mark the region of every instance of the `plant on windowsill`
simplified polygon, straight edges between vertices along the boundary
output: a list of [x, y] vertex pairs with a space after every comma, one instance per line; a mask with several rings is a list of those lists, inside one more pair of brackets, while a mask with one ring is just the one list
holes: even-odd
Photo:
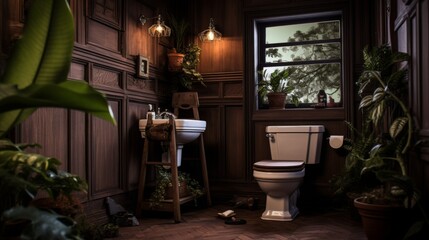
[[7, 139], [10, 130], [29, 117], [39, 107], [55, 107], [79, 110], [89, 113], [114, 123], [116, 123], [104, 96], [84, 82], [67, 80], [74, 43], [74, 21], [67, 0], [34, 0], [31, 4], [22, 35], [15, 44], [0, 79], [0, 196], [1, 219], [0, 224], [0, 235], [5, 236], [5, 231], [10, 229], [10, 224], [21, 222], [17, 237], [28, 239], [80, 239], [76, 232], [74, 219], [52, 212], [48, 212], [30, 205], [39, 192], [44, 192], [51, 198], [57, 200], [61, 197], [72, 197], [72, 191], [86, 191], [86, 183], [77, 176], [59, 170], [60, 160], [28, 152], [26, 148], [38, 146], [34, 144], [16, 144]]
[[201, 74], [197, 71], [197, 67], [200, 61], [200, 58], [199, 58], [201, 50], [196, 44], [190, 44], [186, 49], [184, 59], [182, 65], [182, 72], [179, 73], [178, 76], [180, 83], [181, 86], [183, 86], [185, 91], [190, 90], [191, 90], [194, 83], [199, 83], [203, 86], [205, 87], [206, 86], [204, 82], [204, 80]]
[[[359, 107], [362, 111], [363, 117], [362, 121], [365, 128], [369, 126], [369, 130], [361, 132], [360, 138], [371, 140], [371, 146], [366, 145], [362, 150], [370, 149], [367, 153], [363, 152], [356, 160], [360, 160], [363, 165], [355, 165], [362, 175], [370, 173], [376, 177], [380, 184], [362, 193], [362, 197], [356, 198], [354, 203], [362, 217], [368, 239], [386, 239], [398, 237], [407, 230], [402, 222], [406, 216], [400, 214], [407, 208], [412, 208], [418, 201], [418, 194], [408, 174], [407, 168], [410, 149], [414, 146], [413, 137], [415, 130], [412, 115], [404, 100], [408, 94], [405, 84], [406, 69], [398, 65], [408, 59], [408, 54], [393, 52], [389, 46], [383, 45], [371, 49], [365, 48], [363, 52], [364, 60], [364, 70], [357, 82], [361, 99]], [[392, 214], [385, 218], [388, 222], [382, 222], [377, 226], [370, 226], [364, 219], [370, 214], [375, 214], [375, 209], [381, 209], [385, 212], [392, 210]], [[426, 223], [420, 222], [414, 227], [427, 225], [427, 218]], [[397, 224], [394, 217], [399, 217], [403, 217]], [[382, 231], [382, 226], [391, 227]], [[414, 234], [413, 229], [408, 235]], [[382, 219], [380, 216], [375, 218]]]
[[[162, 201], [172, 197], [170, 193], [168, 193], [172, 191], [172, 183], [171, 172], [165, 169], [161, 166], [156, 166], [156, 186], [149, 199], [151, 208], [155, 208], [160, 206]], [[179, 172], [178, 178], [179, 182], [179, 196], [183, 197], [191, 195], [194, 199], [195, 204], [197, 204], [197, 198], [203, 195], [203, 190], [200, 185], [198, 181], [190, 177], [189, 173]]]
[[[268, 97], [269, 108], [274, 109], [284, 109], [286, 98], [288, 94], [291, 94], [294, 89], [294, 85], [293, 87], [288, 80], [289, 76], [294, 72], [294, 68], [284, 68], [283, 70], [275, 69], [272, 73], [268, 75], [267, 70], [262, 71], [264, 72], [259, 72], [262, 78], [257, 85], [258, 87], [258, 92], [262, 98]], [[292, 101], [295, 105], [299, 105], [299, 99], [294, 95], [290, 95]]]

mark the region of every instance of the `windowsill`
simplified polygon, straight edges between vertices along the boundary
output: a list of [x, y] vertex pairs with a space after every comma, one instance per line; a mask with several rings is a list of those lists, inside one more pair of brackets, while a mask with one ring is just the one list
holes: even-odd
[[345, 112], [343, 107], [336, 107], [334, 108], [296, 108], [274, 109], [262, 109], [254, 111], [252, 118], [253, 121], [276, 121], [283, 120], [281, 121], [290, 120], [340, 120], [345, 119]]

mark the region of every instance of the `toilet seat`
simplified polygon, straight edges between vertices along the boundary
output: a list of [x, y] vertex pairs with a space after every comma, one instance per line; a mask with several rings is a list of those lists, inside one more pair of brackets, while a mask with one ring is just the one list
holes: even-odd
[[261, 172], [297, 172], [303, 170], [305, 167], [305, 163], [301, 161], [293, 161], [273, 160], [262, 160], [262, 161], [255, 162], [253, 166], [253, 170]]

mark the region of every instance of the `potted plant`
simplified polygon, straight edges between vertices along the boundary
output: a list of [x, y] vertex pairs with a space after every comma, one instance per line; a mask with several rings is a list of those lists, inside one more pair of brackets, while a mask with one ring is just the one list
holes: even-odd
[[180, 83], [180, 85], [184, 87], [186, 91], [192, 89], [192, 85], [196, 82], [200, 83], [201, 85], [206, 86], [204, 83], [204, 80], [201, 74], [197, 71], [197, 67], [200, 61], [200, 58], [199, 58], [201, 50], [196, 44], [190, 44], [186, 49], [184, 59], [182, 65], [182, 71], [178, 76]]
[[[268, 74], [266, 69], [261, 73], [262, 77], [261, 81], [259, 81], [258, 86], [258, 92], [262, 98], [267, 97], [268, 99], [269, 108], [276, 109], [283, 109], [285, 105], [286, 96], [293, 92], [294, 88], [288, 80], [289, 76], [294, 72], [294, 68], [284, 68], [283, 70], [275, 69], [272, 73]], [[299, 101], [295, 95], [291, 95], [292, 102], [297, 105]]]
[[[165, 199], [172, 199], [172, 185], [171, 172], [161, 166], [156, 166], [157, 170], [156, 171], [156, 185], [154, 190], [151, 195], [149, 200], [150, 202], [150, 207], [155, 208], [159, 206], [161, 202]], [[183, 172], [179, 172], [178, 178], [179, 182], [179, 197], [184, 197], [190, 195], [194, 198], [195, 204], [197, 203], [197, 198], [203, 195], [203, 190], [200, 185], [198, 181], [192, 178], [191, 178], [189, 174]]]
[[86, 190], [86, 183], [78, 177], [68, 173], [59, 171], [60, 160], [25, 151], [36, 144], [16, 144], [7, 139], [9, 131], [27, 118], [39, 107], [57, 107], [81, 110], [115, 123], [114, 117], [109, 110], [108, 103], [103, 95], [84, 82], [72, 81], [67, 80], [74, 43], [74, 21], [67, 0], [34, 0], [31, 5], [21, 38], [16, 42], [0, 80], [0, 136], [0, 177], [1, 213], [0, 231], [7, 230], [8, 224], [22, 220], [25, 224], [20, 229], [21, 237], [28, 239], [78, 239], [74, 231], [75, 223], [73, 219], [54, 213], [50, 213], [28, 205], [39, 191], [45, 191], [52, 199], [61, 196], [70, 196], [73, 191]]
[[170, 20], [172, 28], [172, 47], [167, 55], [168, 57], [168, 70], [172, 72], [180, 72], [182, 69], [182, 65], [185, 55], [185, 43], [188, 26], [188, 23], [183, 19], [178, 20], [175, 16], [171, 15]]
[[168, 55], [168, 68], [170, 72], [173, 72], [173, 76], [177, 81], [177, 89], [186, 91], [192, 89], [193, 83], [198, 82], [202, 85], [205, 86], [202, 75], [197, 71], [197, 67], [200, 61], [200, 57], [201, 49], [197, 44], [186, 44], [186, 38], [188, 27], [189, 26], [185, 19], [179, 19], [172, 15], [171, 14], [170, 19], [172, 30], [172, 47], [167, 55]]
[[[406, 75], [406, 69], [400, 64], [408, 59], [408, 54], [393, 52], [389, 46], [383, 45], [371, 49], [365, 48], [363, 52], [364, 60], [364, 70], [358, 81], [359, 91], [361, 98], [359, 108], [363, 113], [363, 124], [369, 124], [370, 130], [362, 133], [371, 138], [371, 145], [368, 153], [359, 157], [363, 164], [360, 174], [373, 173], [381, 184], [370, 191], [363, 193], [361, 197], [355, 199], [354, 204], [359, 210], [368, 239], [395, 239], [404, 234], [407, 229], [404, 219], [408, 216], [400, 214], [407, 212], [406, 208], [410, 208], [416, 203], [418, 196], [417, 191], [413, 186], [412, 182], [408, 175], [407, 164], [408, 154], [413, 145], [413, 135], [415, 130], [411, 113], [404, 100], [407, 95], [407, 89], [404, 85], [404, 79]], [[381, 213], [387, 213], [386, 217], [376, 216], [379, 209]], [[382, 227], [389, 227], [389, 229], [379, 229]], [[376, 135], [370, 137], [371, 133]]]
[[369, 153], [376, 141], [375, 135], [369, 121], [363, 121], [360, 129], [355, 128], [350, 122], [346, 122], [351, 134], [350, 138], [345, 138], [344, 141], [343, 147], [348, 153], [345, 158], [345, 164], [343, 170], [340, 174], [336, 175], [330, 180], [336, 197], [344, 198], [346, 199], [351, 212], [351, 216], [356, 219], [359, 219], [359, 215], [354, 205], [354, 200], [362, 195], [362, 193], [380, 184], [380, 181], [376, 178], [372, 172], [361, 172], [364, 168], [364, 160], [369, 157]]

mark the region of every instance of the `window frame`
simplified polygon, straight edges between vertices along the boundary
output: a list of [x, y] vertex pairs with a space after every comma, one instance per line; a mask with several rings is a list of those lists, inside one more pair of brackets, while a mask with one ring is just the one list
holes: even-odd
[[[341, 99], [337, 102], [339, 107], [343, 107], [344, 89], [345, 64], [344, 55], [344, 37], [345, 27], [342, 11], [332, 11], [330, 12], [318, 12], [307, 14], [288, 15], [276, 17], [270, 17], [259, 19], [255, 21], [256, 33], [255, 39], [256, 45], [255, 50], [256, 60], [256, 67], [255, 72], [260, 72], [265, 67], [293, 66], [311, 64], [323, 64], [336, 63], [340, 64], [340, 93]], [[269, 44], [265, 43], [266, 35], [266, 28], [278, 26], [311, 23], [322, 22], [325, 21], [340, 21], [340, 33], [339, 38], [324, 40], [316, 40], [296, 42], [286, 42]], [[265, 50], [268, 48], [280, 47], [298, 46], [314, 44], [324, 44], [326, 43], [339, 43], [341, 48], [340, 53], [340, 59], [312, 60], [308, 60], [292, 62], [267, 63], [266, 60]], [[286, 103], [285, 105], [286, 109], [294, 108], [303, 109], [313, 108], [314, 103], [300, 103], [298, 107], [291, 103]], [[268, 108], [267, 104], [263, 104], [258, 92], [256, 90], [256, 109], [266, 109]], [[257, 86], [258, 82], [262, 76], [257, 74], [255, 86]]]

